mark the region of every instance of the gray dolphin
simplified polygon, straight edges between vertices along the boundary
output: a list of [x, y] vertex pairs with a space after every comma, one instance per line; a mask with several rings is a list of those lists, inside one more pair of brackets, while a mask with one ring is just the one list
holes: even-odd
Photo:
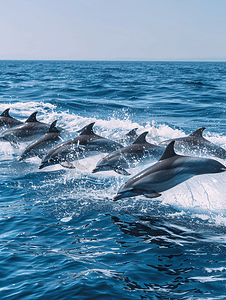
[[23, 124], [24, 123], [10, 116], [9, 113], [10, 108], [6, 108], [8, 109], [4, 110], [0, 116], [0, 127], [5, 127], [3, 126], [10, 128]]
[[170, 141], [174, 140], [175, 142], [175, 148], [177, 151], [181, 151], [187, 153], [185, 154], [190, 154], [191, 152], [197, 155], [201, 154], [214, 156], [219, 158], [224, 159], [226, 158], [226, 150], [212, 143], [206, 139], [202, 136], [203, 132], [205, 129], [205, 127], [201, 127], [186, 137], [178, 138], [161, 142], [159, 145], [167, 145]]
[[138, 128], [135, 128], [131, 130], [126, 134], [120, 138], [114, 140], [117, 142], [125, 146], [127, 146], [131, 144], [133, 142], [138, 138], [138, 134], [136, 132]]
[[15, 127], [11, 129], [9, 129], [3, 132], [0, 137], [0, 140], [5, 141], [9, 141], [13, 147], [14, 146], [16, 148], [20, 147], [18, 146], [19, 142], [23, 142], [35, 140], [47, 132], [49, 128], [49, 125], [38, 121], [37, 120], [36, 118], [37, 112], [33, 112], [30, 116], [26, 121], [24, 124]]
[[95, 168], [92, 172], [95, 173], [101, 171], [113, 170], [118, 173], [124, 175], [130, 175], [130, 173], [125, 170], [131, 167], [135, 167], [138, 162], [143, 162], [151, 158], [159, 158], [163, 152], [165, 148], [151, 144], [146, 141], [146, 135], [148, 134], [148, 130], [139, 136], [131, 145], [108, 155], [98, 162]]
[[60, 130], [56, 128], [56, 124], [57, 120], [55, 120], [50, 126], [46, 134], [34, 142], [27, 146], [17, 161], [21, 161], [27, 158], [37, 156], [41, 158], [46, 154], [48, 150], [54, 146], [60, 140], [60, 136], [61, 132]]
[[166, 148], [158, 162], [140, 173], [132, 178], [121, 187], [116, 195], [113, 200], [115, 201], [123, 198], [136, 196], [143, 195], [148, 198], [155, 198], [161, 196], [161, 192], [168, 190], [177, 185], [191, 178], [196, 175], [222, 172], [226, 170], [225, 166], [216, 160], [207, 158], [178, 155], [174, 152], [174, 141], [172, 141]]
[[60, 164], [64, 167], [69, 168], [74, 168], [72, 161], [77, 160], [94, 155], [101, 153], [107, 153], [112, 152], [119, 149], [123, 147], [122, 145], [118, 143], [98, 135], [93, 132], [93, 126], [96, 122], [93, 122], [83, 128], [81, 132], [77, 138], [65, 142], [50, 150], [43, 159], [39, 167], [41, 169], [47, 166], [56, 164]]

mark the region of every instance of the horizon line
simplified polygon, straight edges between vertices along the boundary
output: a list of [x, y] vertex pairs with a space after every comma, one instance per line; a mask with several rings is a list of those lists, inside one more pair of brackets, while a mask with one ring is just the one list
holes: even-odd
[[107, 61], [116, 61], [141, 62], [226, 62], [226, 58], [216, 59], [212, 58], [212, 59], [168, 59], [140, 59], [126, 58], [106, 59], [49, 59], [45, 58], [39, 59], [1, 59], [0, 57], [0, 61]]

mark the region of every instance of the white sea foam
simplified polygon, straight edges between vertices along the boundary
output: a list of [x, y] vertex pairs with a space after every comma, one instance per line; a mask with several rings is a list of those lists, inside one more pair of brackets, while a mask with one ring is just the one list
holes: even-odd
[[70, 217], [65, 217], [61, 219], [61, 222], [68, 222], [72, 219], [71, 215]]

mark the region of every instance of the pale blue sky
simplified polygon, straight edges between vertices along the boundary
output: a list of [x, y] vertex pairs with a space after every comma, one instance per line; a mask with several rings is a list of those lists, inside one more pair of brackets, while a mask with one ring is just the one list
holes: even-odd
[[116, 60], [120, 59], [131, 60], [215, 60], [226, 61], [226, 0], [111, 0], [0, 0], [0, 59], [48, 59], [71, 60]]

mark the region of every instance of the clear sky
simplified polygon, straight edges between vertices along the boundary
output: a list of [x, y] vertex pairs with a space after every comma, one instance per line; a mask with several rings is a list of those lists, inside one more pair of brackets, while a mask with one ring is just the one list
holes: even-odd
[[215, 0], [0, 0], [0, 59], [36, 59], [71, 60], [194, 60], [215, 60], [226, 61], [226, 0], [219, 1]]

